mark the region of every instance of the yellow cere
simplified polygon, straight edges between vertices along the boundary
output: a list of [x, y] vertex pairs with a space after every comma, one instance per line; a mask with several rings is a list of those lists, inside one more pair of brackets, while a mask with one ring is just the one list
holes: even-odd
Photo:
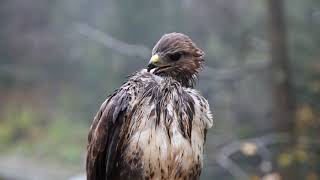
[[151, 63], [157, 63], [158, 62], [160, 58], [159, 59], [159, 55], [155, 54], [157, 55], [153, 55], [150, 60]]

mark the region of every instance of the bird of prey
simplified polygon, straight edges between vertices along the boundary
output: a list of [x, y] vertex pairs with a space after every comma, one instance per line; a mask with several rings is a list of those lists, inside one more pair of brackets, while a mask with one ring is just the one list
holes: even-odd
[[130, 179], [134, 180], [155, 179], [199, 179], [203, 165], [203, 155], [207, 129], [211, 127], [213, 123], [212, 115], [207, 101], [193, 86], [198, 74], [202, 67], [204, 54], [188, 36], [181, 33], [170, 33], [162, 36], [153, 49], [151, 58], [147, 67], [133, 74], [124, 84], [105, 100], [93, 120], [88, 137], [86, 166], [87, 180], [105, 180]]

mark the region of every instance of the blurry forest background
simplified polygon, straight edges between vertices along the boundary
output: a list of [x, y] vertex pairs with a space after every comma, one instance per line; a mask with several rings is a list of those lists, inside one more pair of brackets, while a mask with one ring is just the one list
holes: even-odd
[[320, 179], [320, 0], [314, 0], [188, 0], [167, 0], [159, 1], [141, 0], [135, 1], [113, 0], [62, 0], [58, 1], [44, 0], [1, 0], [0, 5], [0, 118], [0, 179], [77, 179], [77, 175], [83, 174], [88, 130], [94, 115], [108, 94], [125, 82], [127, 75], [145, 67], [151, 55], [151, 48], [164, 33], [173, 32], [187, 33], [206, 53], [206, 66], [199, 79], [197, 87], [210, 102], [215, 118], [215, 125], [208, 133], [206, 148], [205, 165], [201, 179], [241, 179], [264, 180], [297, 179], [315, 180]]

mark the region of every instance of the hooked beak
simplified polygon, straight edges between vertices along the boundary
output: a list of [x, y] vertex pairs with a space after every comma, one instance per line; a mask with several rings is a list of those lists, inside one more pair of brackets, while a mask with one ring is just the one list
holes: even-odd
[[158, 63], [160, 59], [159, 55], [156, 54], [152, 56], [149, 62], [147, 70], [149, 73], [150, 71], [151, 70], [155, 68], [158, 67], [157, 64]]

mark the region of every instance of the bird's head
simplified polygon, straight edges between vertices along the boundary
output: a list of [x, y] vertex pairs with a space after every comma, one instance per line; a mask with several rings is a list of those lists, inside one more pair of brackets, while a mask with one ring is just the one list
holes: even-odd
[[152, 51], [152, 56], [149, 62], [148, 67], [148, 71], [152, 73], [160, 76], [171, 77], [179, 82], [186, 87], [192, 87], [197, 76], [202, 66], [203, 59], [204, 53], [201, 49], [196, 46], [188, 36], [181, 33], [170, 33], [162, 36], [155, 46]]

